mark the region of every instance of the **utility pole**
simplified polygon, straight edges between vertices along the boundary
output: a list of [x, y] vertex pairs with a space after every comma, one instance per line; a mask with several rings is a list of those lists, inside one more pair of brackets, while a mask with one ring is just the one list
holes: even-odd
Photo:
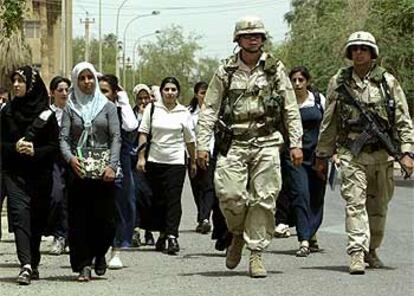
[[99, 0], [99, 70], [102, 74], [103, 73], [102, 62], [102, 0]]
[[63, 63], [64, 67], [63, 70], [64, 74], [66, 77], [70, 77], [70, 74], [73, 66], [72, 47], [73, 42], [72, 29], [72, 23], [73, 25], [72, 16], [72, 0], [65, 0], [64, 5], [65, 3], [65, 43], [64, 52], [65, 50], [64, 58], [65, 62]]
[[95, 19], [89, 19], [89, 14], [90, 13], [86, 12], [86, 17], [84, 21], [82, 19], [80, 20], [81, 24], [85, 24], [85, 61], [88, 62], [90, 58], [90, 24], [94, 24], [95, 23]]

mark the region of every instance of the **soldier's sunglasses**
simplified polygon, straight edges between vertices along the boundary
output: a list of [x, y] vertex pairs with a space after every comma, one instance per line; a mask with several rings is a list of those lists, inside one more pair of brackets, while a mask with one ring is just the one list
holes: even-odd
[[255, 33], [251, 34], [243, 34], [242, 33], [241, 38], [246, 39], [258, 39], [263, 36], [261, 35], [263, 34], [258, 33]]
[[364, 51], [369, 51], [369, 47], [365, 45], [352, 45], [350, 49], [352, 50], [350, 51], [358, 51], [358, 50], [362, 51], [366, 52]]

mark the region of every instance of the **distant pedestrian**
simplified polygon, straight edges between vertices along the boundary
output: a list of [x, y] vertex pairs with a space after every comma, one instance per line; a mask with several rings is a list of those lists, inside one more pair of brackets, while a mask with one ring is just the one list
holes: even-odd
[[131, 154], [133, 147], [133, 142], [136, 138], [138, 122], [130, 105], [127, 93], [120, 88], [116, 75], [106, 74], [99, 78], [99, 83], [101, 91], [107, 98], [117, 106], [118, 114], [118, 118], [120, 123], [121, 137], [121, 152], [120, 156], [121, 174], [115, 182], [116, 187], [115, 202], [117, 214], [115, 237], [112, 247], [111, 258], [108, 265], [109, 269], [120, 269], [124, 267], [120, 256], [120, 250], [131, 247], [134, 227], [136, 216], [136, 200], [133, 176], [131, 166]]
[[[134, 142], [133, 152], [131, 154], [132, 159], [131, 163], [133, 166], [132, 170], [133, 172], [135, 189], [136, 205], [136, 216], [135, 227], [132, 242], [132, 247], [138, 247], [143, 244], [149, 246], [155, 245], [155, 241], [152, 232], [148, 230], [146, 226], [148, 219], [150, 219], [148, 209], [150, 205], [150, 201], [152, 198], [152, 191], [145, 173], [136, 169], [136, 164], [138, 160], [138, 137]], [[145, 107], [152, 101], [150, 88], [144, 84], [139, 84], [135, 86], [133, 91], [136, 99], [134, 108], [133, 109], [138, 121], [139, 126], [141, 123]], [[144, 229], [144, 240], [141, 241], [140, 229]]]
[[[49, 222], [48, 229], [50, 233], [54, 238], [49, 253], [52, 255], [60, 255], [64, 252], [67, 245], [68, 227], [67, 193], [66, 180], [67, 163], [64, 160], [62, 155], [59, 149], [59, 153], [57, 154], [53, 169], [53, 187], [51, 195], [51, 206], [49, 216]], [[49, 88], [52, 102], [51, 109], [54, 110], [59, 127], [61, 126], [62, 122], [63, 110], [66, 106], [68, 98], [69, 90], [71, 83], [69, 79], [60, 76], [56, 76], [51, 81]]]
[[[190, 178], [191, 186], [193, 195], [197, 210], [197, 223], [196, 232], [206, 234], [211, 231], [210, 217], [215, 198], [214, 185], [213, 181], [214, 177], [214, 167], [212, 161], [206, 171], [199, 169], [194, 177]], [[208, 85], [206, 82], [198, 82], [194, 87], [194, 96], [188, 107], [193, 122], [194, 132], [196, 127], [201, 107], [203, 104]], [[213, 156], [214, 146], [214, 138], [212, 138], [210, 148], [210, 155]], [[189, 166], [189, 170], [191, 170], [191, 166]]]

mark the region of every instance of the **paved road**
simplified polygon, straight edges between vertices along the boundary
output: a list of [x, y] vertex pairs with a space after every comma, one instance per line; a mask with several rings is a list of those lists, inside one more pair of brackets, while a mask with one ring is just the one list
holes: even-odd
[[[386, 266], [384, 270], [368, 270], [365, 276], [350, 276], [347, 272], [348, 258], [345, 253], [346, 237], [344, 231], [344, 217], [343, 202], [337, 192], [328, 191], [326, 198], [325, 219], [319, 234], [319, 241], [325, 252], [311, 255], [307, 258], [296, 258], [295, 253], [297, 246], [296, 236], [286, 239], [274, 239], [264, 257], [269, 274], [266, 279], [252, 279], [247, 276], [248, 252], [245, 250], [241, 265], [232, 271], [225, 270], [224, 261], [224, 254], [214, 250], [213, 243], [208, 236], [195, 233], [195, 208], [187, 184], [184, 192], [183, 203], [184, 210], [180, 238], [182, 250], [179, 255], [174, 257], [154, 252], [152, 249], [144, 248], [123, 252], [122, 259], [128, 268], [118, 271], [110, 271], [102, 278], [94, 278], [90, 283], [77, 283], [75, 274], [71, 272], [67, 256], [54, 257], [44, 254], [40, 268], [41, 280], [28, 287], [20, 287], [15, 284], [18, 267], [12, 236], [7, 235], [0, 243], [0, 295], [78, 295], [203, 295], [349, 295], [414, 295], [414, 282], [413, 278], [414, 266], [414, 209], [413, 182], [401, 181], [396, 189], [394, 199], [391, 203], [386, 235], [380, 254]], [[46, 251], [50, 242], [49, 238], [42, 243], [42, 249]]]

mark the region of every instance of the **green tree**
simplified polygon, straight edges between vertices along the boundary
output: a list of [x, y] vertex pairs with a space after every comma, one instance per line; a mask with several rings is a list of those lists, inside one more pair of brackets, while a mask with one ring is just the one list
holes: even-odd
[[30, 63], [31, 57], [30, 49], [25, 42], [22, 35], [23, 17], [25, 6], [25, 0], [0, 0], [0, 85], [8, 87], [10, 86], [9, 74], [13, 71], [20, 65]]
[[173, 76], [177, 78], [181, 84], [182, 94], [181, 96], [184, 103], [187, 103], [193, 95], [193, 85], [200, 80], [210, 81], [218, 62], [214, 59], [205, 57], [197, 58], [197, 54], [202, 48], [199, 44], [200, 36], [192, 34], [185, 36], [181, 27], [173, 25], [159, 33], [156, 40], [142, 45], [138, 48], [140, 59], [138, 66], [138, 77], [137, 81], [141, 81], [142, 83], [159, 85], [160, 81], [167, 76]]
[[[103, 36], [102, 45], [102, 73], [115, 73], [115, 63], [114, 65], [115, 57], [115, 51], [116, 35], [111, 33]], [[74, 65], [85, 60], [85, 41], [83, 37], [78, 37], [73, 40], [73, 57]], [[89, 62], [95, 65], [98, 70], [97, 66], [99, 63], [99, 41], [93, 37], [90, 44], [90, 60]]]
[[412, 80], [414, 57], [412, 32], [414, 31], [414, 1], [409, 0], [292, 0], [292, 10], [284, 16], [290, 27], [288, 40], [275, 50], [289, 68], [299, 64], [307, 66], [310, 70], [314, 79], [314, 83], [320, 90], [325, 90], [330, 77], [335, 74], [338, 68], [347, 64], [343, 56], [343, 48], [346, 40], [350, 33], [359, 30], [370, 31], [376, 38], [381, 51], [377, 62], [385, 67], [399, 79], [407, 93], [411, 93], [414, 89]]

